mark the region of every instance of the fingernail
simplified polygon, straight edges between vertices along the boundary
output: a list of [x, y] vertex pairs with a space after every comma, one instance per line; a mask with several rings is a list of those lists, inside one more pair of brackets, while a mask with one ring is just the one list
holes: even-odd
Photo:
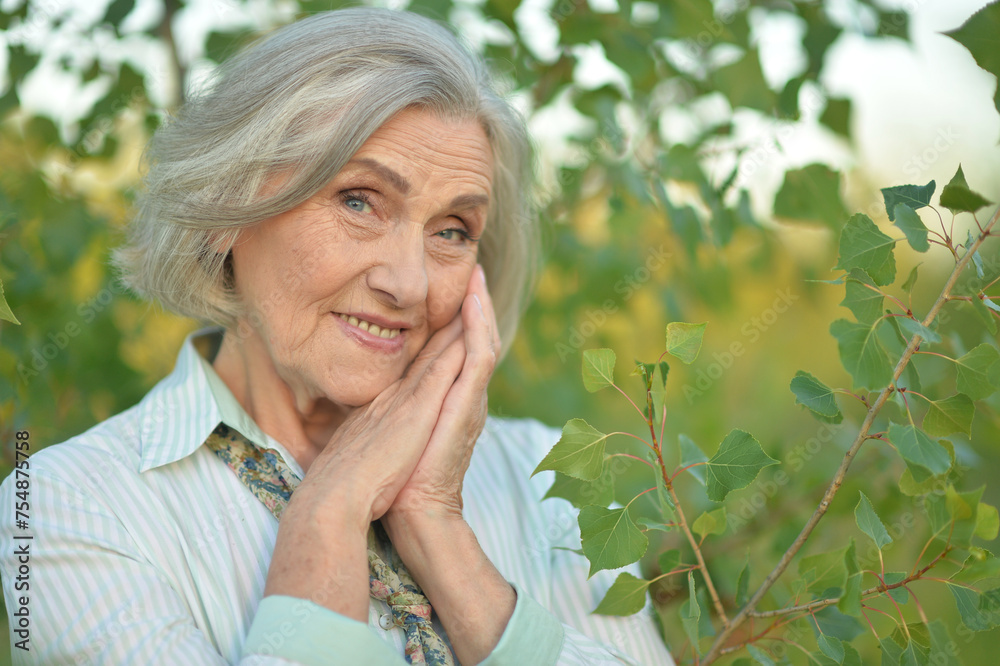
[[483, 268], [481, 264], [477, 264], [477, 269], [479, 273], [480, 278], [485, 285], [486, 282], [485, 273]]
[[482, 316], [483, 316], [485, 320], [485, 313], [482, 306], [480, 299], [479, 299], [477, 294], [473, 294], [473, 297], [478, 306]]

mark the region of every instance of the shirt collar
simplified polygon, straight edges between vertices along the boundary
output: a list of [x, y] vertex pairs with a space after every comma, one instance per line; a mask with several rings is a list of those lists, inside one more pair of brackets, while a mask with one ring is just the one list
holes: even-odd
[[221, 343], [224, 328], [214, 327], [192, 333], [183, 344], [173, 372], [155, 386], [139, 404], [141, 458], [139, 472], [175, 462], [194, 453], [204, 442], [221, 421], [238, 431], [258, 447], [274, 449], [301, 478], [303, 470], [282, 445], [262, 431], [242, 407], [215, 371], [209, 359]]

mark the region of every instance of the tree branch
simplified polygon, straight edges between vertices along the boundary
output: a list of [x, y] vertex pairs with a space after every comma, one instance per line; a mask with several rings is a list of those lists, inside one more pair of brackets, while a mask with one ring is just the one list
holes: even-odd
[[[788, 567], [793, 559], [827, 511], [837, 493], [854, 458], [865, 441], [877, 415], [893, 391], [895, 385], [922, 340], [915, 334], [910, 340], [894, 370], [890, 385], [883, 389], [869, 409], [856, 438], [844, 457], [820, 503], [795, 540], [744, 607], [739, 612], [719, 633], [702, 662], [707, 665], [720, 656], [720, 652], [729, 636], [753, 613], [755, 608]], [[926, 327], [934, 320], [941, 308], [948, 299], [958, 279], [1000, 218], [1000, 208], [998, 208], [983, 231], [958, 261], [939, 295], [922, 323]]]

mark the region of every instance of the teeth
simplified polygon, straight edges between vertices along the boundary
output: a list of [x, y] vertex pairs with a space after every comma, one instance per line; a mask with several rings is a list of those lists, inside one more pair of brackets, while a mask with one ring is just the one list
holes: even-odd
[[366, 331], [373, 335], [386, 339], [392, 339], [396, 337], [400, 334], [400, 329], [387, 329], [371, 323], [364, 320], [360, 320], [356, 317], [338, 313], [339, 317], [351, 325]]

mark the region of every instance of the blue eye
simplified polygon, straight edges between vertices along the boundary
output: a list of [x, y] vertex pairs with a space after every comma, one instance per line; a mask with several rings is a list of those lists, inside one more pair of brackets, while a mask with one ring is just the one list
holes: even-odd
[[460, 240], [468, 238], [468, 234], [458, 229], [453, 228], [451, 229], [446, 229], [436, 234], [447, 240]]
[[372, 212], [372, 208], [369, 202], [363, 198], [356, 195], [349, 195], [344, 198], [344, 202], [347, 207], [357, 212], [364, 213], [368, 213]]

